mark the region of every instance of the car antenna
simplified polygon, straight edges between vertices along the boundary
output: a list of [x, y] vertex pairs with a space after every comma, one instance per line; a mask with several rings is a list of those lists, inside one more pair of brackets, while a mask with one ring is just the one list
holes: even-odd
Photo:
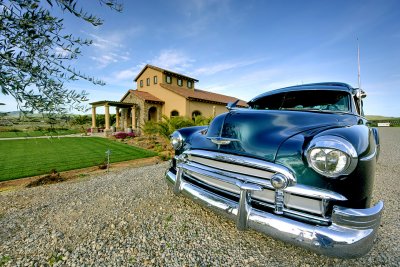
[[357, 36], [357, 51], [358, 69], [358, 92], [357, 96], [358, 100], [359, 110], [360, 115], [363, 115], [361, 114], [362, 112], [362, 93], [361, 85], [360, 68], [360, 55], [359, 40]]
[[358, 64], [358, 88], [361, 89], [361, 85], [360, 70], [360, 54], [359, 41], [357, 37], [357, 48]]

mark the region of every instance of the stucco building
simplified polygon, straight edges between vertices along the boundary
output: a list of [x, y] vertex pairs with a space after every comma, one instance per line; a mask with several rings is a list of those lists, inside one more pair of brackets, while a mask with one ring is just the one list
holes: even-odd
[[[213, 117], [221, 113], [226, 112], [226, 105], [239, 99], [198, 89], [195, 86], [198, 80], [194, 78], [151, 65], [146, 65], [134, 80], [137, 90], [128, 90], [120, 101], [107, 101], [107, 100], [90, 103], [92, 106], [92, 130], [97, 131], [95, 118], [97, 106], [105, 106], [105, 113], [106, 121], [105, 130], [110, 132], [110, 106], [115, 107], [116, 117], [116, 129], [126, 131], [130, 128], [139, 133], [141, 125], [143, 125], [147, 120], [160, 121], [163, 115], [168, 117], [177, 116], [192, 118], [199, 115], [206, 117]], [[247, 104], [240, 99], [237, 106], [247, 106]]]

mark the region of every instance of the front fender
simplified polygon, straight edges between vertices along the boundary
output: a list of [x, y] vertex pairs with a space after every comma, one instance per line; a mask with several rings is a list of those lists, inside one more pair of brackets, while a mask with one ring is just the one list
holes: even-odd
[[183, 139], [183, 144], [184, 144], [181, 149], [175, 151], [175, 155], [179, 155], [184, 151], [188, 149], [190, 145], [190, 140], [192, 135], [196, 133], [199, 133], [203, 131], [207, 130], [208, 126], [191, 126], [193, 127], [188, 127], [182, 128], [177, 130], [181, 135]]
[[[341, 203], [344, 207], [361, 208], [369, 207], [372, 194], [373, 183], [375, 175], [376, 160], [379, 149], [376, 143], [376, 138], [373, 129], [363, 125], [355, 125], [341, 128], [333, 128], [321, 131], [314, 135], [311, 132], [298, 134], [286, 140], [279, 149], [276, 159], [276, 163], [282, 164], [289, 168], [295, 173], [298, 183], [317, 187], [335, 191], [343, 195], [348, 199], [348, 203]], [[358, 161], [357, 166], [351, 174], [334, 179], [325, 177], [315, 172], [308, 164], [305, 155], [305, 151], [312, 140], [317, 137], [321, 137], [326, 135], [344, 138], [354, 146], [358, 156]]]

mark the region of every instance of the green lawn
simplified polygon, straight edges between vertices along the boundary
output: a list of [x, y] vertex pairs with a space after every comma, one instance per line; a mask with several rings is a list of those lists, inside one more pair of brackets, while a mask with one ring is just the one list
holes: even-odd
[[98, 165], [105, 160], [107, 150], [110, 149], [112, 153], [110, 157], [110, 162], [117, 162], [135, 159], [155, 156], [156, 153], [107, 139], [91, 137], [90, 138], [74, 137], [56, 138], [13, 140], [4, 140], [0, 141], [0, 181], [8, 180], [48, 173], [53, 169], [60, 171], [64, 171]]
[[54, 131], [27, 131], [7, 132], [1, 132], [0, 130], [0, 138], [4, 138], [23, 137], [30, 137], [47, 136], [51, 136], [66, 135], [79, 133], [79, 131], [75, 130], [56, 130]]

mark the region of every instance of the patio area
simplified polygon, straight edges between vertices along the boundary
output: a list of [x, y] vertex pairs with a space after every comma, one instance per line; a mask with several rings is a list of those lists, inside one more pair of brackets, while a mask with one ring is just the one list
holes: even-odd
[[[132, 103], [128, 103], [113, 101], [108, 101], [104, 100], [106, 101], [101, 101], [90, 103], [92, 106], [92, 120], [91, 133], [94, 135], [102, 135], [108, 136], [115, 132], [123, 131], [128, 133], [133, 132], [138, 133], [139, 130], [137, 116], [137, 105]], [[98, 127], [96, 121], [96, 107], [104, 107], [105, 113], [105, 123], [104, 127]], [[116, 120], [115, 125], [111, 125], [110, 120], [110, 107], [115, 107]]]

